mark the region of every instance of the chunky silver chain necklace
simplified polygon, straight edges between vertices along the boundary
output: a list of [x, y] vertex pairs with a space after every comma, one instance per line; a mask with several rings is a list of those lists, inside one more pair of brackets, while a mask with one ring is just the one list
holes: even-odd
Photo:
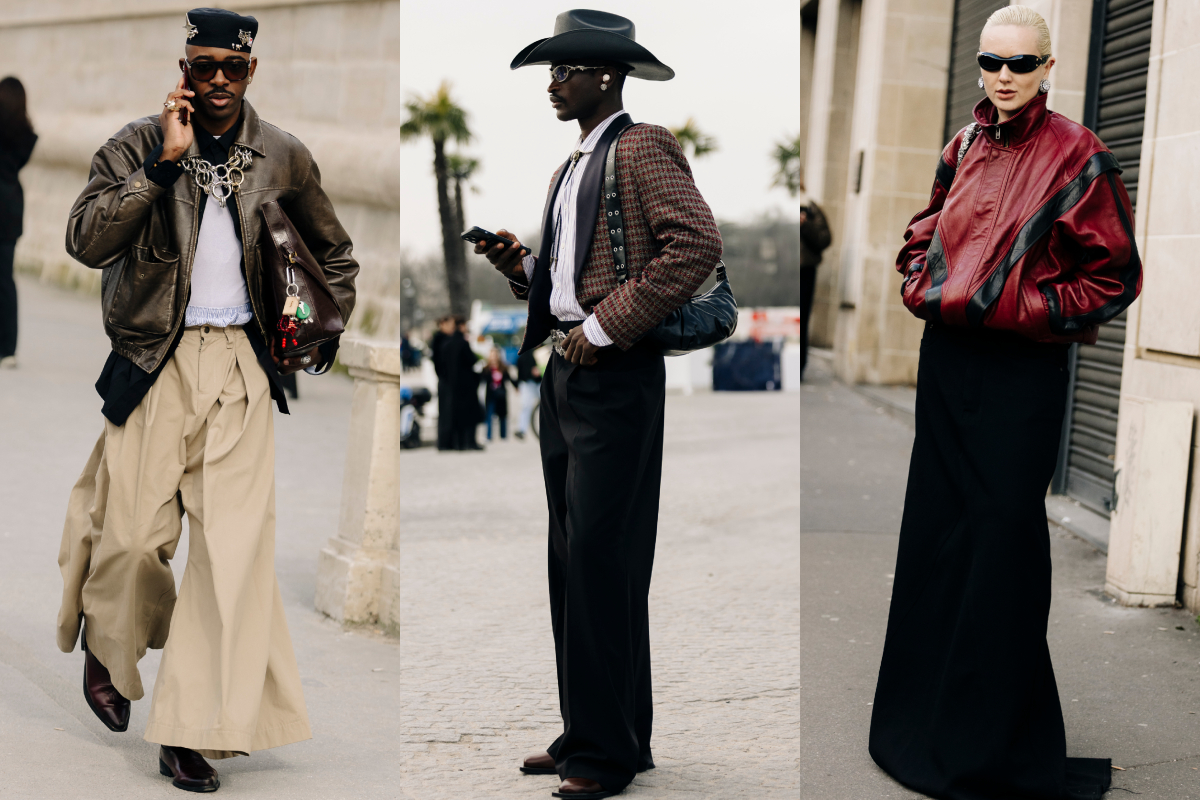
[[244, 178], [244, 170], [250, 168], [253, 155], [249, 149], [235, 144], [226, 164], [213, 165], [199, 156], [192, 156], [182, 162], [183, 169], [192, 176], [197, 186], [215, 199], [223, 209], [228, 197], [237, 191]]

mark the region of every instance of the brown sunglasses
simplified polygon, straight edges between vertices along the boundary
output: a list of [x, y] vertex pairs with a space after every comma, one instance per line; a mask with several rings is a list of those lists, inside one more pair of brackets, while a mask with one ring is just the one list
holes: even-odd
[[205, 82], [212, 81], [219, 69], [229, 81], [234, 82], [245, 80], [248, 75], [250, 65], [248, 61], [240, 59], [222, 61], [204, 61], [190, 62], [184, 61], [185, 69], [190, 77], [196, 81]]

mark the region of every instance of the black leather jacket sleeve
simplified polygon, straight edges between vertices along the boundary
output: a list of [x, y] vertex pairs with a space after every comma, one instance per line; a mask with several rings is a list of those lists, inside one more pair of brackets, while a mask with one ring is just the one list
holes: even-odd
[[70, 210], [65, 243], [68, 254], [89, 268], [103, 268], [109, 266], [123, 255], [141, 230], [153, 204], [165, 191], [164, 187], [149, 180], [141, 166], [129, 164], [110, 142], [96, 153], [91, 164], [89, 182]]
[[353, 245], [348, 234], [338, 219], [332, 204], [321, 185], [319, 169], [308, 153], [309, 170], [294, 197], [281, 204], [317, 262], [321, 264], [344, 321], [348, 323], [355, 304], [355, 280], [360, 267], [352, 254]]

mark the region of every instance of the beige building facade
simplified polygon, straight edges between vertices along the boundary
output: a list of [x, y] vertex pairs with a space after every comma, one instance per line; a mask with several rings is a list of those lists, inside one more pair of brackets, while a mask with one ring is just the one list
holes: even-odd
[[264, 119], [297, 136], [310, 148], [322, 174], [322, 181], [352, 239], [361, 265], [358, 305], [350, 328], [357, 333], [392, 340], [399, 339], [399, 131], [401, 108], [399, 80], [399, 0], [266, 0], [204, 3], [157, 0], [5, 0], [0, 5], [0, 76], [15, 75], [26, 85], [31, 119], [39, 139], [30, 163], [20, 175], [26, 198], [25, 232], [16, 251], [17, 270], [48, 281], [99, 294], [100, 273], [74, 262], [65, 252], [64, 239], [68, 210], [86, 183], [92, 154], [114, 133], [133, 119], [155, 114], [180, 77], [176, 61], [184, 52], [184, 11], [201, 4], [219, 6], [257, 17], [261, 26], [253, 48], [260, 65], [247, 97]]
[[[1076, 348], [1072, 356], [1072, 387], [1055, 490], [1074, 510], [1070, 515], [1091, 520], [1092, 539], [1109, 554], [1108, 592], [1123, 602], [1142, 606], [1181, 602], [1200, 612], [1200, 495], [1195, 413], [1200, 407], [1200, 271], [1195, 263], [1200, 227], [1200, 115], [1187, 90], [1200, 66], [1200, 5], [1192, 0], [1027, 0], [1050, 24], [1055, 59], [1048, 107], [1095, 130], [1117, 156], [1135, 207], [1135, 233], [1144, 268], [1144, 294], [1123, 316], [1103, 328], [1098, 346]], [[922, 324], [903, 308], [894, 264], [908, 219], [926, 205], [938, 155], [967, 107], [983, 95], [967, 96], [980, 22], [1004, 0], [808, 0], [802, 4], [805, 119], [804, 152], [808, 191], [827, 211], [836, 241], [819, 268], [812, 340], [832, 349], [837, 376], [851, 383], [914, 384]]]

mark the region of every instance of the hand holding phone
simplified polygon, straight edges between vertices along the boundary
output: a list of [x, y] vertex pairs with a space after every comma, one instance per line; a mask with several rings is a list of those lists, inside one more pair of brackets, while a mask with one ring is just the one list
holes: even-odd
[[474, 252], [486, 256], [491, 264], [506, 277], [518, 277], [523, 279], [524, 273], [521, 263], [522, 258], [531, 252], [504, 228], [495, 234], [477, 226], [461, 234], [462, 239], [475, 244]]
[[[160, 115], [160, 126], [163, 133], [163, 144], [162, 159], [177, 162], [194, 141], [194, 129], [189, 123], [189, 116], [193, 109], [191, 102], [194, 92], [189, 88], [186, 73], [183, 73], [174, 91], [168, 94]], [[174, 111], [166, 107], [173, 103]]]

